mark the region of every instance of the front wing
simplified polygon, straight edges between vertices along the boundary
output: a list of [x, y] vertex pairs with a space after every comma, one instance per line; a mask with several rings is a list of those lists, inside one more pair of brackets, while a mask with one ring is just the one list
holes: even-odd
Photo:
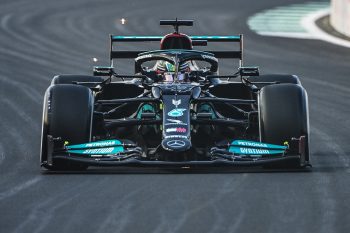
[[[51, 167], [53, 161], [64, 160], [91, 166], [108, 166], [145, 167], [163, 167], [186, 168], [209, 167], [218, 167], [223, 166], [230, 167], [245, 167], [286, 164], [295, 164], [301, 167], [312, 166], [305, 159], [305, 137], [295, 138], [291, 139], [290, 142], [283, 146], [263, 143], [240, 140], [236, 140], [227, 145], [219, 145], [211, 149], [206, 158], [199, 160], [173, 161], [152, 160], [146, 157], [141, 148], [134, 144], [127, 144], [117, 140], [108, 140], [76, 145], [67, 145], [59, 138], [55, 139], [48, 135], [49, 146], [48, 149], [51, 154], [46, 162], [41, 165], [45, 167]], [[243, 142], [240, 145], [236, 142]]]

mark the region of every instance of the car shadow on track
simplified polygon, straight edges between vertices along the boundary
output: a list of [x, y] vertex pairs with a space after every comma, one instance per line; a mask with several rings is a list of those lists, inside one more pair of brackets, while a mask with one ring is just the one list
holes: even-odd
[[105, 174], [208, 174], [239, 173], [301, 173], [310, 172], [314, 169], [308, 168], [293, 169], [271, 168], [268, 169], [259, 167], [249, 168], [166, 168], [168, 169], [160, 168], [132, 168], [128, 167], [118, 168], [98, 168], [92, 167], [84, 171], [54, 171], [42, 170], [42, 174], [46, 175], [63, 174], [84, 174], [88, 175]]

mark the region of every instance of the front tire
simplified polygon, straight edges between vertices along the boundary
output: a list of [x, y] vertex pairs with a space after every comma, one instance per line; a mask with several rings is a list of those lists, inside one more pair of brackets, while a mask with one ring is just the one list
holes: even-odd
[[274, 144], [282, 144], [286, 141], [290, 141], [292, 137], [298, 138], [301, 136], [306, 136], [305, 145], [305, 158], [301, 158], [301, 164], [305, 163], [306, 165], [310, 163], [309, 146], [309, 125], [308, 102], [307, 94], [304, 88], [300, 85], [288, 84], [278, 84], [274, 85], [270, 85], [262, 88], [259, 94], [259, 126], [261, 141]]
[[48, 152], [47, 136], [50, 135], [54, 138], [60, 137], [62, 140], [67, 141], [71, 144], [85, 143], [91, 141], [92, 123], [94, 100], [92, 91], [88, 88], [83, 86], [67, 84], [60, 85], [55, 85], [48, 88], [45, 94], [43, 113], [42, 128], [41, 157], [40, 159], [43, 166], [51, 170], [82, 170], [87, 168], [87, 166], [82, 165], [62, 160], [52, 160], [52, 164], [48, 164], [49, 158], [53, 155]]

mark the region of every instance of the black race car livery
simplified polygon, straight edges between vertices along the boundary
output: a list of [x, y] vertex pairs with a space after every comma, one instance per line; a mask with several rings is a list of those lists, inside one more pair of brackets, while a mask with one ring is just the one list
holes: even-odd
[[[76, 170], [85, 169], [89, 166], [166, 166], [173, 167], [224, 166], [255, 166], [286, 165], [296, 167], [310, 166], [308, 105], [307, 94], [296, 75], [260, 75], [257, 67], [243, 67], [243, 36], [189, 36], [178, 32], [180, 26], [193, 26], [193, 20], [163, 20], [160, 24], [174, 26], [175, 31], [165, 36], [111, 36], [110, 66], [102, 67], [94, 67], [94, 76], [78, 75], [59, 75], [54, 77], [44, 97], [41, 152], [40, 165], [51, 170]], [[160, 41], [161, 45], [159, 50], [145, 51], [125, 51], [115, 50], [115, 43], [148, 42]], [[225, 51], [193, 50], [193, 46], [205, 46], [214, 43], [236, 43], [240, 49]], [[124, 75], [116, 72], [115, 59], [134, 59], [135, 68], [132, 75]], [[229, 75], [219, 75], [219, 59], [235, 59], [239, 61], [237, 70]]]

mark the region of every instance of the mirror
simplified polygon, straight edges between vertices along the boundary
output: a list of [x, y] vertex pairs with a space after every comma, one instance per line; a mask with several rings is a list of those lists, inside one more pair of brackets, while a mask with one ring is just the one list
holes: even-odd
[[101, 66], [96, 66], [94, 67], [93, 68], [93, 75], [96, 76], [113, 76], [111, 75], [115, 74], [113, 67]]
[[259, 67], [239, 67], [239, 72], [240, 76], [259, 76]]

